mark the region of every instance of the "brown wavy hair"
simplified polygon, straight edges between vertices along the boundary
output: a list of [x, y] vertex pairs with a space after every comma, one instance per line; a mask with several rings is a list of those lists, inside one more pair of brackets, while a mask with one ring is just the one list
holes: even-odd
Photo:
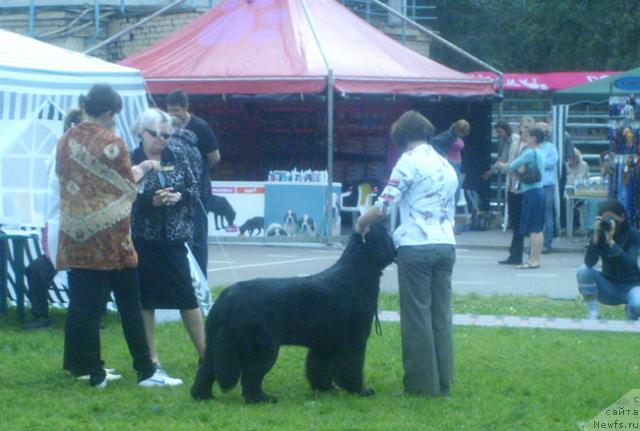
[[411, 110], [406, 112], [401, 116], [392, 124], [390, 134], [391, 138], [394, 143], [400, 150], [404, 151], [407, 146], [410, 142], [421, 141], [427, 141], [433, 134], [435, 128], [431, 122], [419, 112]]

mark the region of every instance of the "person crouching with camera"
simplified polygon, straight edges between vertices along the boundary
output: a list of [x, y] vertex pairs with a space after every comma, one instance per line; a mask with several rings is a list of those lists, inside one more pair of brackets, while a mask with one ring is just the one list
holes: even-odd
[[[626, 220], [625, 209], [622, 203], [616, 200], [610, 200], [600, 205], [594, 226], [594, 234], [587, 247], [584, 261], [585, 265], [580, 268], [577, 273], [578, 288], [584, 299], [588, 310], [587, 318], [596, 319], [600, 318], [599, 307], [599, 302], [609, 305], [615, 305], [626, 304], [626, 317], [630, 320], [636, 320], [640, 315], [640, 271], [637, 262], [640, 245], [640, 233]], [[602, 271], [598, 271], [594, 267], [602, 258]]]

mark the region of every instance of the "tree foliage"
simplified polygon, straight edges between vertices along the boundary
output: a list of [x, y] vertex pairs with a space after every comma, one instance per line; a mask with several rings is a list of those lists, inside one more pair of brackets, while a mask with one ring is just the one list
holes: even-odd
[[[479, 58], [503, 71], [540, 72], [571, 70], [626, 70], [640, 65], [640, 0], [422, 0], [424, 4], [436, 5], [438, 18], [433, 27], [442, 36]], [[460, 70], [468, 71], [479, 68], [436, 42], [432, 46], [432, 57]]]

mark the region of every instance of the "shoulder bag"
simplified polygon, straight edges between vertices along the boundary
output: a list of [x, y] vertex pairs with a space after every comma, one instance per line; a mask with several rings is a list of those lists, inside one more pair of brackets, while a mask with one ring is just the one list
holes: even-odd
[[520, 181], [525, 184], [533, 184], [541, 181], [541, 173], [537, 166], [537, 156], [538, 158], [537, 152], [534, 150], [535, 159], [534, 164], [530, 165], [529, 164], [525, 165], [525, 172], [521, 176]]

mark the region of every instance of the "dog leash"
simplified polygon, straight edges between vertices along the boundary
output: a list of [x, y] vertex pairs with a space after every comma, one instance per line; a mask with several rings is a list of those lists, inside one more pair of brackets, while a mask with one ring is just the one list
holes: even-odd
[[378, 310], [376, 308], [375, 321], [375, 331], [377, 335], [382, 336], [382, 330], [379, 318]]
[[[220, 236], [215, 233], [214, 237], [218, 246], [222, 250], [225, 261], [230, 261], [228, 254], [225, 248], [220, 240]], [[208, 213], [199, 196], [197, 201], [201, 210], [205, 215], [206, 218], [208, 218]], [[231, 265], [230, 269], [233, 277], [234, 282], [237, 283], [239, 279], [235, 271]], [[208, 231], [207, 234], [208, 237]]]

